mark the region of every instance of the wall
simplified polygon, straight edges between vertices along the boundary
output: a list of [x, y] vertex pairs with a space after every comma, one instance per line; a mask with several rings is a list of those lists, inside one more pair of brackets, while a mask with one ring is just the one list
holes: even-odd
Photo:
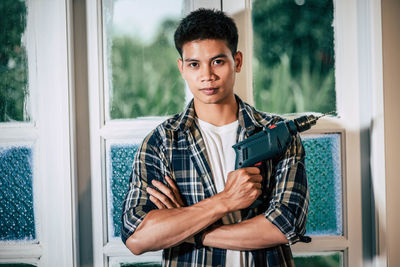
[[388, 266], [400, 266], [400, 256], [399, 252], [400, 248], [400, 215], [399, 210], [400, 196], [399, 192], [400, 184], [398, 162], [400, 147], [400, 143], [399, 139], [400, 133], [400, 126], [399, 121], [400, 111], [400, 107], [399, 103], [400, 99], [400, 55], [399, 51], [400, 45], [400, 0], [382, 0], [381, 4], [382, 10], [382, 37], [383, 59], [384, 114], [385, 134], [385, 157], [386, 179], [386, 220], [387, 224], [386, 233], [386, 241], [388, 260]]

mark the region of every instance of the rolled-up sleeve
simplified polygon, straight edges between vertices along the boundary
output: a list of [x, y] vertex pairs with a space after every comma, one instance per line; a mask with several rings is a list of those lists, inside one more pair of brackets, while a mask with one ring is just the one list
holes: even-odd
[[122, 206], [121, 227], [121, 238], [124, 243], [132, 235], [144, 218], [151, 210], [156, 209], [156, 206], [150, 201], [148, 193], [146, 192], [146, 188], [150, 185], [152, 180], [155, 179], [163, 181], [166, 174], [166, 168], [160, 148], [152, 145], [152, 137], [145, 139], [135, 156], [133, 164], [133, 169], [131, 175], [129, 189]]
[[305, 233], [307, 214], [309, 202], [309, 195], [306, 172], [304, 163], [305, 153], [299, 135], [293, 137], [292, 142], [285, 154], [277, 163], [274, 171], [272, 175], [275, 183], [272, 192], [272, 198], [268, 208], [264, 213], [265, 217], [275, 225], [286, 237], [291, 245], [300, 240]]

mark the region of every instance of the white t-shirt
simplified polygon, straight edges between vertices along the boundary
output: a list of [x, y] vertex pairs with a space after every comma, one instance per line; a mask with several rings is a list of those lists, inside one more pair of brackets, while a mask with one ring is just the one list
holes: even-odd
[[[228, 173], [234, 170], [235, 162], [235, 153], [232, 147], [236, 142], [238, 126], [238, 122], [237, 120], [229, 124], [221, 126], [216, 126], [196, 118], [204, 141], [210, 162], [210, 166], [217, 192], [223, 191], [227, 180]], [[254, 266], [251, 253], [242, 252], [242, 251], [227, 250], [226, 259], [226, 266], [235, 267], [249, 267]], [[222, 222], [225, 224], [231, 224], [241, 222], [240, 210], [227, 215], [222, 218]]]

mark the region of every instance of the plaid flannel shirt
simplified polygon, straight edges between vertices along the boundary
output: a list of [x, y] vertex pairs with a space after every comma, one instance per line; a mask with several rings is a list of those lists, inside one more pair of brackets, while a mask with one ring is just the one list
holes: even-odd
[[[157, 208], [149, 199], [146, 188], [151, 185], [152, 178], [167, 184], [164, 179], [166, 175], [175, 180], [185, 204], [189, 206], [212, 196], [217, 193], [213, 180], [205, 146], [198, 127], [195, 122], [195, 113], [192, 100], [183, 113], [178, 114], [162, 123], [145, 138], [135, 156], [129, 190], [125, 198], [122, 215], [122, 239], [124, 243], [134, 232], [149, 211]], [[246, 209], [241, 211], [243, 219], [262, 214], [280, 230], [292, 244], [300, 240], [305, 231], [309, 195], [304, 163], [305, 152], [298, 134], [292, 138], [292, 142], [285, 154], [277, 160], [268, 160], [264, 162], [266, 167], [264, 173], [263, 194], [267, 194], [263, 205], [255, 209]], [[225, 266], [226, 250], [212, 247], [195, 248], [193, 244], [183, 243], [174, 247], [164, 249], [162, 266]], [[242, 101], [236, 96], [239, 108], [238, 116], [239, 124], [237, 135], [237, 141], [244, 140], [267, 125], [273, 124], [283, 119], [277, 116], [260, 112]], [[262, 254], [263, 266], [295, 266], [289, 245], [281, 245], [253, 252]]]

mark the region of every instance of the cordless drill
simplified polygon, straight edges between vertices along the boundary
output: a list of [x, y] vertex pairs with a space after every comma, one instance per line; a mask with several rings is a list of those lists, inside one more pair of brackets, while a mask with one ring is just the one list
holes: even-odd
[[[238, 143], [233, 146], [236, 154], [235, 169], [256, 166], [261, 168], [264, 160], [275, 159], [284, 154], [287, 150], [292, 140], [292, 136], [296, 135], [296, 134], [307, 130], [314, 126], [319, 118], [331, 113], [331, 112], [319, 116], [309, 115], [302, 116], [292, 120], [286, 120], [270, 125], [264, 127], [263, 130]], [[249, 208], [256, 208], [263, 202], [259, 197]]]
[[328, 113], [317, 117], [313, 115], [307, 115], [299, 117], [293, 120], [286, 120], [264, 127], [263, 130], [236, 144], [233, 147], [236, 154], [235, 169], [253, 166], [257, 166], [257, 164], [265, 160], [276, 158], [286, 152], [292, 140], [292, 136], [309, 129], [314, 125], [315, 125], [318, 119], [330, 113]]

